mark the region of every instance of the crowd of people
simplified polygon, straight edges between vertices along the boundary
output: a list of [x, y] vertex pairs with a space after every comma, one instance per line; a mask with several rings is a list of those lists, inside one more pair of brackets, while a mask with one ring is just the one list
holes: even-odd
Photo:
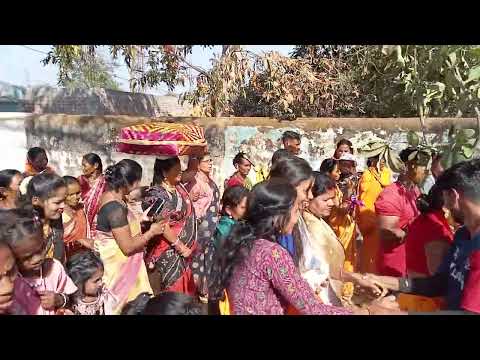
[[137, 161], [124, 159], [104, 169], [101, 158], [93, 153], [83, 156], [81, 177], [60, 176], [48, 164], [47, 152], [38, 146], [28, 150], [25, 172], [9, 169], [0, 171], [0, 314], [55, 315], [160, 315], [164, 314], [265, 315], [312, 314], [335, 315], [480, 314], [480, 159], [459, 163], [446, 170], [441, 167], [441, 154], [431, 155], [409, 147], [399, 154], [405, 165], [403, 173], [394, 175], [380, 157], [369, 158], [364, 172], [357, 172], [357, 160], [353, 144], [347, 139], [339, 140], [334, 153], [315, 171], [301, 155], [301, 135], [288, 130], [282, 137], [283, 148], [273, 152], [269, 172], [255, 184], [248, 177], [254, 165], [247, 154], [240, 152], [232, 159], [236, 171], [224, 181], [223, 195], [212, 177], [213, 160], [210, 154], [191, 156], [184, 172], [177, 156], [159, 157], [155, 161], [151, 186], [141, 186], [144, 171]]

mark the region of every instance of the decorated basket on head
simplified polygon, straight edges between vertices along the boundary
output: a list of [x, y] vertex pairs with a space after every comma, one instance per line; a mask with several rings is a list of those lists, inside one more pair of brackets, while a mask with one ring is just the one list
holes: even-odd
[[167, 156], [202, 155], [206, 150], [207, 144], [205, 138], [203, 128], [192, 124], [181, 124], [171, 123], [153, 122], [121, 128], [120, 137], [117, 143], [117, 151], [125, 153], [140, 155]]

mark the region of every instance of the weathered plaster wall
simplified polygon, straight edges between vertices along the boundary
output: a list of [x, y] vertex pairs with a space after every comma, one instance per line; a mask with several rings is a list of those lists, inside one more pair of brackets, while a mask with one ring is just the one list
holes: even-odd
[[[206, 136], [214, 162], [214, 178], [221, 188], [223, 184], [223, 180], [233, 172], [232, 158], [239, 151], [244, 151], [250, 154], [253, 161], [258, 164], [268, 164], [273, 152], [280, 147], [280, 139], [282, 132], [289, 129], [300, 132], [303, 136], [301, 156], [310, 162], [314, 169], [318, 169], [322, 160], [332, 155], [337, 141], [342, 138], [350, 139], [356, 148], [376, 137], [389, 140], [395, 149], [400, 150], [405, 147], [407, 130], [421, 131], [418, 119], [409, 119], [317, 118], [298, 119], [289, 123], [267, 118], [211, 118], [169, 117], [156, 119], [157, 121], [180, 122], [193, 122], [205, 128]], [[41, 146], [47, 149], [51, 163], [60, 174], [79, 175], [82, 154], [96, 151], [107, 165], [124, 158], [133, 158], [144, 166], [144, 184], [151, 182], [154, 158], [147, 156], [133, 156], [114, 152], [114, 143], [120, 127], [150, 121], [149, 118], [122, 116], [97, 116], [63, 115], [52, 114], [12, 119], [0, 122], [0, 144], [8, 144], [8, 151], [15, 149], [15, 157], [0, 157], [0, 168], [5, 168], [7, 164], [22, 169], [27, 148], [33, 146]], [[444, 118], [440, 119], [427, 119], [426, 130], [428, 138], [436, 142], [445, 142], [447, 129], [454, 122], [460, 126], [473, 128], [477, 125], [475, 119], [463, 119]], [[359, 168], [365, 163], [360, 158]], [[23, 156], [18, 155], [23, 152]]]

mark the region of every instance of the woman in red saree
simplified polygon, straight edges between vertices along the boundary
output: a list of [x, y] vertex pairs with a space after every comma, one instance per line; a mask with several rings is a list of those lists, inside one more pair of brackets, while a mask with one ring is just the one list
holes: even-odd
[[87, 220], [90, 227], [91, 236], [94, 237], [96, 228], [96, 223], [95, 218], [99, 209], [99, 201], [101, 196], [105, 190], [105, 178], [103, 174], [103, 167], [101, 159], [97, 154], [89, 153], [84, 156], [82, 160], [82, 166], [83, 174], [78, 178], [81, 189], [81, 195]]
[[144, 199], [141, 205], [144, 211], [154, 204], [156, 200], [160, 198], [166, 201], [161, 216], [168, 220], [167, 225], [163, 234], [153, 239], [148, 245], [146, 251], [146, 259], [147, 269], [151, 285], [155, 295], [167, 291], [181, 292], [190, 295], [197, 295], [192, 272], [192, 252], [196, 249], [197, 237], [197, 223], [193, 205], [186, 189], [181, 184], [181, 165], [178, 157], [172, 157], [162, 160], [156, 159], [154, 169], [154, 177], [152, 185], [144, 191]]

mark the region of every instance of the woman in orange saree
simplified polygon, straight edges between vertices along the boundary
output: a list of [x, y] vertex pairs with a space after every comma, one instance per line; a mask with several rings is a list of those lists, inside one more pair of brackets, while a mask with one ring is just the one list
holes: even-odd
[[391, 170], [382, 162], [379, 163], [379, 156], [367, 159], [368, 167], [361, 176], [359, 184], [359, 199], [363, 202], [364, 206], [360, 208], [357, 214], [357, 223], [360, 231], [363, 237], [363, 242], [360, 257], [360, 272], [377, 273], [377, 259], [380, 243], [374, 204], [382, 190], [391, 183]]

